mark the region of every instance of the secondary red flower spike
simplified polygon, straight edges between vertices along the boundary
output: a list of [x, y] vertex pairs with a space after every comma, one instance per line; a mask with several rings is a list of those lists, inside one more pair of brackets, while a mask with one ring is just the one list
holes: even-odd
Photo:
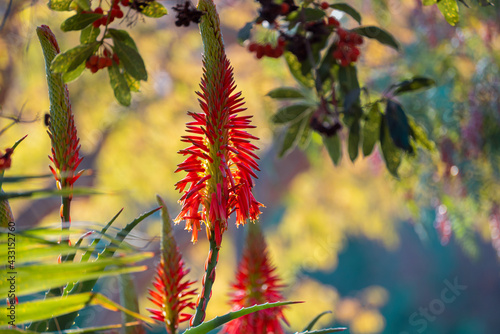
[[[275, 272], [275, 267], [271, 265], [266, 243], [262, 232], [257, 224], [250, 224], [248, 233], [244, 250], [236, 275], [236, 281], [232, 286], [231, 301], [232, 311], [235, 311], [258, 304], [278, 302], [285, 300], [279, 290], [284, 286], [278, 277]], [[260, 333], [258, 334], [280, 334], [284, 333], [280, 320], [287, 322], [282, 312], [282, 307], [276, 307], [263, 310], [235, 319], [224, 326], [222, 333], [227, 334]]]
[[182, 208], [175, 222], [186, 221], [186, 229], [192, 231], [192, 242], [196, 241], [201, 222], [205, 222], [208, 238], [214, 237], [218, 248], [220, 246], [223, 232], [227, 229], [227, 220], [231, 213], [236, 212], [236, 225], [256, 220], [260, 212], [259, 205], [252, 193], [254, 171], [259, 171], [254, 151], [258, 148], [250, 142], [258, 139], [244, 130], [255, 127], [250, 125], [251, 116], [240, 116], [244, 102], [240, 92], [234, 93], [236, 87], [233, 77], [233, 70], [225, 54], [220, 28], [219, 19], [213, 3], [209, 0], [201, 0], [197, 9], [204, 12], [200, 26], [204, 47], [204, 72], [200, 87], [202, 92], [197, 92], [202, 113], [188, 112], [194, 120], [186, 125], [189, 135], [181, 137], [183, 141], [192, 145], [178, 153], [188, 157], [183, 163], [179, 164], [177, 171], [187, 171], [187, 176], [176, 184], [176, 189], [184, 193], [180, 200]]
[[151, 318], [164, 322], [168, 333], [175, 334], [179, 324], [190, 319], [193, 314], [185, 313], [186, 309], [194, 309], [195, 305], [192, 299], [196, 294], [196, 290], [190, 287], [196, 282], [185, 279], [190, 270], [184, 267], [184, 263], [172, 233], [171, 220], [166, 205], [161, 197], [157, 196], [158, 203], [162, 206], [162, 222], [163, 220], [161, 251], [161, 260], [157, 267], [157, 271], [156, 276], [153, 282], [154, 289], [149, 289], [150, 298], [148, 297], [157, 307], [157, 309], [148, 309], [152, 314]]

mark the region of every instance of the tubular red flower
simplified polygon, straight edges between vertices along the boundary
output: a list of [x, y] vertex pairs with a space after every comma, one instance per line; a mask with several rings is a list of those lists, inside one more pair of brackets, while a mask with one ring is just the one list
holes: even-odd
[[179, 165], [177, 171], [184, 171], [188, 174], [176, 184], [176, 189], [184, 193], [180, 200], [182, 208], [176, 219], [176, 223], [185, 220], [187, 230], [192, 231], [192, 241], [196, 243], [197, 235], [203, 221], [206, 225], [208, 238], [213, 234], [219, 247], [222, 235], [227, 228], [227, 218], [235, 211], [237, 225], [256, 220], [259, 214], [261, 204], [256, 201], [251, 191], [254, 184], [252, 178], [257, 178], [254, 171], [258, 171], [257, 156], [253, 151], [258, 148], [249, 141], [259, 139], [244, 131], [255, 126], [250, 125], [251, 115], [243, 116], [239, 114], [245, 110], [241, 92], [234, 93], [236, 87], [233, 76], [233, 70], [225, 54], [218, 24], [218, 17], [213, 6], [214, 15], [206, 14], [203, 22], [207, 28], [202, 32], [205, 47], [204, 72], [200, 85], [201, 91], [197, 92], [202, 113], [188, 113], [194, 120], [186, 125], [189, 135], [182, 137], [182, 141], [189, 143], [189, 147], [178, 152], [188, 158]]
[[[279, 290], [284, 286], [278, 277], [275, 272], [275, 267], [271, 265], [264, 236], [256, 224], [251, 224], [242, 257], [236, 275], [236, 281], [232, 286], [231, 301], [232, 311], [236, 311], [242, 308], [259, 304], [276, 302], [285, 300]], [[280, 334], [284, 333], [280, 320], [287, 322], [282, 312], [282, 307], [278, 307], [259, 311], [236, 319], [225, 325], [221, 333], [226, 334], [241, 334], [245, 333], [274, 334]]]

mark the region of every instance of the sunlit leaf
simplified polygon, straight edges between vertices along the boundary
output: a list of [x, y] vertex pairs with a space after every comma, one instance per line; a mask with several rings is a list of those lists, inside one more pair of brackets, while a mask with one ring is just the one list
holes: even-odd
[[411, 117], [407, 120], [409, 121], [410, 131], [411, 136], [415, 139], [416, 143], [428, 150], [431, 151], [435, 150], [435, 143], [429, 139], [427, 134], [424, 128], [423, 128], [418, 124]]
[[49, 0], [48, 4], [47, 4], [50, 9], [57, 11], [69, 11], [70, 9], [70, 5], [73, 0]]
[[92, 25], [89, 25], [89, 26], [82, 30], [81, 32], [80, 39], [80, 43], [82, 44], [86, 44], [90, 43], [95, 42], [97, 38], [100, 33], [100, 28], [96, 28]]
[[74, 70], [69, 72], [63, 73], [62, 77], [64, 82], [67, 83], [68, 83], [75, 80], [79, 77], [81, 76], [85, 69], [85, 62], [83, 62]]
[[297, 59], [295, 55], [290, 52], [285, 52], [284, 57], [286, 61], [291, 73], [297, 82], [303, 86], [309, 88], [313, 88], [315, 84], [311, 72], [306, 75], [302, 74], [302, 65]]
[[457, 23], [459, 19], [459, 14], [458, 16], [459, 9], [458, 4], [456, 0], [441, 0], [437, 2], [437, 5], [439, 9], [445, 18], [448, 23], [453, 26]]
[[108, 72], [110, 80], [111, 87], [113, 88], [114, 94], [117, 100], [121, 105], [125, 106], [129, 106], [131, 102], [131, 92], [125, 77], [121, 72], [119, 67], [113, 61], [113, 66], [108, 67]]
[[367, 117], [364, 123], [362, 132], [362, 136], [363, 140], [362, 145], [363, 155], [366, 156], [370, 155], [376, 143], [379, 139], [380, 133], [380, 124], [382, 116], [380, 112], [379, 105], [378, 103], [374, 103], [368, 112]]
[[431, 86], [435, 85], [435, 81], [433, 79], [422, 77], [414, 77], [414, 78], [407, 80], [404, 81], [400, 83], [395, 86], [396, 88], [394, 92], [395, 95], [399, 95], [403, 93], [417, 90], [429, 88]]
[[127, 84], [132, 92], [140, 92], [140, 81], [137, 80], [133, 78], [126, 72], [123, 73], [126, 80]]
[[87, 44], [80, 45], [63, 53], [58, 54], [53, 60], [50, 69], [55, 73], [62, 73], [69, 72], [74, 70], [88, 59], [95, 51], [101, 43], [97, 42]]
[[80, 30], [85, 28], [101, 17], [103, 17], [103, 14], [93, 13], [79, 13], [65, 20], [61, 25], [61, 30], [67, 32], [67, 31]]
[[[355, 32], [360, 35], [379, 41], [381, 43], [391, 47], [399, 51], [400, 47], [399, 44], [391, 34], [384, 30], [378, 27], [374, 26], [365, 26], [361, 27], [358, 27], [351, 30], [351, 31]], [[451, 0], [454, 1], [456, 0]]]
[[353, 8], [353, 7], [346, 3], [336, 3], [334, 4], [330, 4], [330, 8], [331, 8], [344, 12], [349, 15], [360, 24], [361, 24], [361, 16], [358, 11]]
[[74, 0], [74, 4], [75, 2], [81, 9], [86, 10], [90, 10], [90, 1], [88, 0]]
[[168, 12], [166, 8], [161, 4], [156, 1], [152, 1], [152, 2], [142, 9], [141, 13], [146, 16], [154, 18], [158, 18], [168, 14]]

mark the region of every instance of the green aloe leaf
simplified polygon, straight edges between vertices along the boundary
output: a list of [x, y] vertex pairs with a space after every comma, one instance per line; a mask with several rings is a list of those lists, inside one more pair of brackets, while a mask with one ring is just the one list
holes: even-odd
[[295, 334], [326, 334], [340, 332], [344, 331], [348, 328], [343, 327], [340, 327], [336, 328], [329, 328], [311, 331], [299, 332], [301, 333], [296, 332]]
[[333, 312], [329, 311], [324, 311], [326, 312], [323, 312], [318, 315], [304, 328], [302, 332], [311, 331], [313, 327], [317, 322], [320, 318], [327, 314], [331, 314]]
[[289, 302], [284, 302], [268, 303], [245, 308], [238, 311], [230, 312], [224, 315], [205, 322], [196, 327], [192, 327], [186, 330], [183, 334], [205, 334], [213, 330], [230, 321], [251, 313], [270, 308], [275, 307], [283, 306], [292, 304], [301, 303], [301, 302]]

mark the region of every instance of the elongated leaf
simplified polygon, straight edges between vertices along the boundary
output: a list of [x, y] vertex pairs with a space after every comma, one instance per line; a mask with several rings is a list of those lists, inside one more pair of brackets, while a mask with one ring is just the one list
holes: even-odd
[[393, 141], [396, 146], [409, 152], [413, 151], [410, 144], [410, 128], [407, 117], [400, 104], [397, 103], [391, 100], [387, 101], [386, 113], [385, 115], [390, 134]]
[[[374, 26], [365, 26], [361, 27], [358, 27], [351, 30], [360, 35], [373, 39], [375, 39], [381, 43], [391, 47], [398, 51], [400, 50], [399, 44], [391, 34], [384, 30], [378, 27]], [[456, 0], [451, 0], [454, 1]]]
[[284, 53], [284, 57], [286, 61], [290, 71], [292, 75], [298, 83], [307, 88], [313, 88], [315, 84], [312, 74], [310, 72], [305, 75], [302, 72], [302, 65], [297, 59], [295, 55], [288, 51]]
[[298, 140], [301, 136], [304, 126], [308, 126], [305, 121], [308, 117], [305, 117], [300, 120], [293, 123], [287, 128], [286, 132], [281, 149], [278, 155], [282, 157], [289, 153], [297, 144]]
[[398, 178], [398, 174], [397, 172], [402, 160], [402, 154], [401, 150], [397, 148], [392, 140], [387, 123], [385, 115], [383, 115], [381, 124], [380, 133], [380, 139], [381, 147], [386, 166], [390, 173]]
[[138, 51], [137, 47], [134, 40], [133, 39], [126, 30], [119, 30], [111, 28], [107, 30], [109, 34], [112, 37], [113, 41], [118, 41]]
[[408, 118], [411, 133], [411, 135], [417, 143], [418, 144], [424, 148], [430, 151], [434, 151], [436, 149], [435, 144], [434, 142], [429, 139], [427, 134], [424, 128], [423, 128], [418, 124], [412, 118]]
[[[121, 305], [122, 305], [127, 309], [136, 313], [140, 313], [139, 308], [137, 294], [133, 279], [130, 274], [123, 274], [119, 276], [120, 298]], [[143, 334], [146, 332], [141, 328], [128, 327], [124, 329], [123, 334]], [[134, 320], [134, 317], [131, 315], [126, 313], [122, 313], [122, 323], [128, 323]]]
[[437, 3], [438, 0], [422, 0], [423, 5], [426, 6], [432, 5]]
[[81, 9], [86, 10], [90, 10], [90, 1], [88, 0], [74, 0], [74, 1]]
[[307, 22], [320, 20], [321, 19], [325, 16], [325, 12], [322, 10], [314, 8], [304, 8], [301, 14], [300, 12], [298, 18], [303, 19]]
[[458, 16], [459, 9], [458, 4], [456, 0], [440, 0], [436, 3], [439, 9], [445, 18], [448, 23], [453, 26], [457, 23], [459, 19], [459, 14]]
[[291, 87], [280, 87], [270, 91], [267, 95], [268, 96], [274, 99], [290, 99], [305, 98], [305, 97], [301, 91], [295, 88]]
[[64, 73], [62, 76], [64, 82], [67, 83], [68, 83], [75, 80], [79, 77], [80, 77], [83, 72], [85, 69], [85, 62], [82, 62], [75, 70], [68, 72]]
[[147, 73], [144, 62], [137, 50], [118, 39], [113, 38], [114, 42], [114, 50], [124, 67], [127, 72], [134, 78], [138, 80], [147, 80]]
[[246, 22], [245, 26], [238, 31], [237, 38], [240, 45], [244, 43], [245, 41], [250, 39], [251, 33], [251, 29], [253, 28], [254, 22], [252, 21], [247, 23]]
[[110, 80], [111, 87], [113, 88], [114, 94], [117, 100], [121, 105], [125, 106], [129, 106], [131, 102], [131, 92], [124, 75], [121, 72], [119, 67], [113, 61], [113, 66], [108, 67], [108, 72]]
[[51, 174], [44, 174], [40, 175], [32, 175], [20, 176], [0, 177], [0, 183], [15, 183], [35, 179], [51, 178], [54, 176]]
[[326, 334], [340, 332], [344, 331], [348, 328], [343, 327], [340, 327], [336, 328], [329, 328], [311, 331], [301, 332], [300, 333], [296, 332], [295, 334]]
[[89, 26], [82, 30], [81, 32], [80, 39], [80, 43], [82, 44], [86, 44], [90, 43], [95, 42], [100, 33], [100, 28], [96, 28], [92, 25], [89, 25]]
[[[142, 253], [140, 254], [124, 256], [119, 258], [108, 258], [93, 262], [83, 263], [40, 264], [16, 268], [16, 276], [15, 274], [17, 296], [22, 296], [66, 285], [66, 283], [94, 279], [103, 276], [108, 276], [123, 273], [141, 271], [147, 268], [144, 266], [140, 266], [119, 268], [108, 268], [108, 270], [103, 270], [112, 265], [120, 266], [137, 262], [153, 256], [153, 253]], [[0, 294], [7, 295], [10, 285], [5, 279], [0, 282]]]
[[168, 14], [168, 12], [166, 8], [161, 4], [156, 1], [152, 1], [152, 2], [148, 4], [145, 8], [142, 9], [141, 13], [146, 16], [154, 18], [158, 18]]
[[396, 88], [394, 92], [395, 95], [400, 95], [404, 93], [421, 89], [426, 89], [430, 87], [431, 86], [435, 85], [435, 81], [433, 79], [422, 77], [414, 77], [414, 78], [407, 80], [404, 81], [400, 83], [395, 86]]
[[327, 149], [329, 155], [334, 164], [337, 166], [340, 162], [342, 154], [341, 146], [341, 142], [339, 137], [337, 134], [333, 136], [322, 136], [324, 145]]
[[351, 126], [349, 130], [348, 145], [348, 149], [349, 157], [353, 163], [356, 159], [358, 155], [359, 151], [360, 133], [360, 129], [359, 122], [354, 122]]
[[331, 314], [333, 312], [329, 311], [324, 311], [326, 312], [323, 312], [318, 315], [304, 328], [302, 332], [311, 331], [313, 327], [320, 318], [327, 314]]
[[57, 11], [69, 11], [70, 9], [70, 5], [72, 1], [73, 0], [49, 0], [48, 4], [47, 4], [50, 9]]
[[224, 315], [205, 322], [196, 327], [192, 327], [186, 330], [183, 334], [205, 334], [213, 330], [230, 321], [251, 313], [270, 308], [275, 307], [283, 306], [292, 304], [303, 303], [301, 302], [277, 302], [275, 303], [268, 303], [245, 308], [238, 311], [228, 313]]
[[135, 92], [140, 92], [140, 81], [137, 80], [133, 78], [126, 72], [124, 72], [124, 76], [129, 87], [130, 91]]
[[74, 70], [81, 64], [87, 60], [95, 51], [99, 47], [99, 42], [94, 42], [92, 43], [80, 45], [63, 53], [57, 55], [52, 62], [51, 66], [51, 70], [55, 73], [62, 73], [69, 72]]
[[376, 143], [380, 137], [380, 124], [382, 117], [379, 107], [379, 103], [374, 103], [371, 107], [363, 126], [362, 135], [363, 141], [362, 145], [363, 155], [367, 156], [371, 154]]
[[102, 18], [104, 14], [92, 13], [79, 13], [65, 20], [61, 25], [61, 30], [66, 32], [68, 31], [81, 30], [85, 28], [91, 24], [98, 19]]
[[281, 124], [293, 121], [297, 119], [302, 115], [309, 109], [311, 108], [311, 104], [301, 103], [288, 106], [279, 109], [277, 113], [272, 117], [272, 122], [277, 124]]
[[75, 195], [73, 196], [84, 195], [91, 195], [104, 194], [102, 193], [90, 188], [75, 188], [73, 189], [65, 189], [61, 190], [47, 189], [42, 189], [30, 191], [10, 192], [0, 194], [0, 200], [12, 198], [29, 197], [37, 198], [50, 197], [69, 195]]
[[361, 16], [358, 11], [353, 8], [353, 7], [346, 3], [336, 3], [334, 4], [330, 4], [330, 8], [331, 8], [344, 12], [349, 15], [360, 24], [361, 24]]

